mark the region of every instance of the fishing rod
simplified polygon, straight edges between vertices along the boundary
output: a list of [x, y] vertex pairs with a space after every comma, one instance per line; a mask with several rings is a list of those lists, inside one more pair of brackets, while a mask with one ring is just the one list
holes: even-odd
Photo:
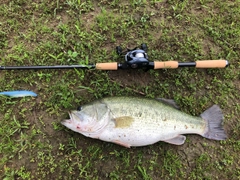
[[226, 60], [201, 60], [193, 62], [189, 62], [167, 61], [155, 61], [151, 62], [148, 60], [147, 49], [147, 45], [145, 44], [141, 44], [141, 46], [133, 49], [127, 49], [127, 51], [123, 52], [121, 47], [119, 46], [116, 47], [116, 51], [118, 55], [123, 56], [125, 57], [125, 61], [124, 63], [112, 62], [102, 63], [98, 63], [90, 65], [64, 65], [42, 66], [0, 66], [0, 70], [28, 70], [51, 69], [88, 69], [107, 70], [130, 69], [141, 69], [139, 68], [148, 69], [173, 69], [181, 67], [185, 67], [206, 68], [224, 68], [228, 66], [229, 66], [229, 62]]

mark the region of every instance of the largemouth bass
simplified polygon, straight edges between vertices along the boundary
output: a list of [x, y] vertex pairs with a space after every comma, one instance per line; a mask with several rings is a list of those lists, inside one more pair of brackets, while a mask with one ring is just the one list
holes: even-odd
[[161, 141], [177, 145], [183, 145], [187, 137], [181, 134], [198, 134], [206, 138], [216, 140], [223, 140], [227, 137], [222, 126], [223, 116], [221, 109], [216, 105], [214, 105], [201, 114], [200, 117], [195, 117], [182, 112], [177, 109], [172, 107], [161, 101], [153, 99], [130, 97], [113, 97], [111, 98], [106, 98], [92, 102], [81, 107], [80, 111], [73, 111], [69, 113], [71, 119], [62, 121], [63, 125], [74, 131], [82, 134], [88, 137], [99, 139], [104, 141], [111, 142], [127, 147], [136, 146], [144, 146], [156, 143], [156, 142]]

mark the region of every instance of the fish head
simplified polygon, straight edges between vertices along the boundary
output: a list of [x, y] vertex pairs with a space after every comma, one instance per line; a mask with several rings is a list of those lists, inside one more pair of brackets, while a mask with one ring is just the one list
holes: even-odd
[[99, 102], [99, 103], [82, 106], [80, 110], [76, 111], [72, 111], [69, 113], [70, 119], [62, 121], [61, 123], [68, 128], [74, 131], [90, 137], [95, 136], [103, 130], [103, 128], [107, 125], [110, 120], [111, 113], [108, 107], [104, 104]]

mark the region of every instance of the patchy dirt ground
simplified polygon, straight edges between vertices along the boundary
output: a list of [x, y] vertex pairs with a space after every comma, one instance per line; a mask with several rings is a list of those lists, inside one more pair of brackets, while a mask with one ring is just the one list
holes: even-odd
[[[208, 59], [228, 59], [232, 66], [225, 69], [205, 69], [185, 68], [143, 71], [139, 70], [98, 71], [94, 70], [56, 70], [0, 71], [0, 91], [23, 89], [32, 90], [38, 94], [37, 98], [30, 97], [15, 99], [0, 96], [0, 140], [0, 178], [5, 180], [10, 179], [162, 179], [240, 179], [239, 153], [240, 149], [239, 132], [240, 125], [239, 120], [239, 93], [240, 89], [239, 82], [239, 46], [240, 31], [238, 27], [239, 13], [239, 2], [177, 1], [104, 1], [79, 1], [75, 0], [41, 1], [18, 0], [16, 1], [2, 1], [0, 8], [0, 44], [1, 66], [17, 65], [94, 64], [98, 62], [124, 62], [116, 55], [115, 47], [120, 45], [124, 48], [133, 48], [143, 43], [147, 43], [149, 48], [148, 55], [151, 61], [157, 60], [161, 61], [174, 60], [185, 62]], [[225, 141], [211, 141], [196, 135], [187, 135], [187, 140], [183, 146], [172, 145], [162, 142], [149, 146], [129, 149], [113, 144], [86, 137], [67, 129], [60, 124], [62, 120], [68, 118], [68, 111], [75, 109], [82, 104], [107, 96], [136, 96], [152, 98], [164, 97], [175, 100], [183, 112], [197, 116], [213, 104], [219, 104], [225, 116], [224, 126], [229, 139]]]

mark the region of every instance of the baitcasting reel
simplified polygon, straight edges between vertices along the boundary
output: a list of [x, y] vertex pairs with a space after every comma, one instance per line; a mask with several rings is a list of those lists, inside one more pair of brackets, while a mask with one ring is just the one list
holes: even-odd
[[127, 49], [127, 51], [123, 52], [121, 47], [119, 46], [116, 47], [116, 51], [118, 55], [126, 57], [125, 58], [125, 63], [122, 64], [122, 69], [129, 68], [129, 67], [133, 69], [142, 68], [147, 68], [149, 64], [149, 62], [147, 52], [147, 45], [145, 44], [141, 44], [140, 48], [137, 47], [133, 49]]

